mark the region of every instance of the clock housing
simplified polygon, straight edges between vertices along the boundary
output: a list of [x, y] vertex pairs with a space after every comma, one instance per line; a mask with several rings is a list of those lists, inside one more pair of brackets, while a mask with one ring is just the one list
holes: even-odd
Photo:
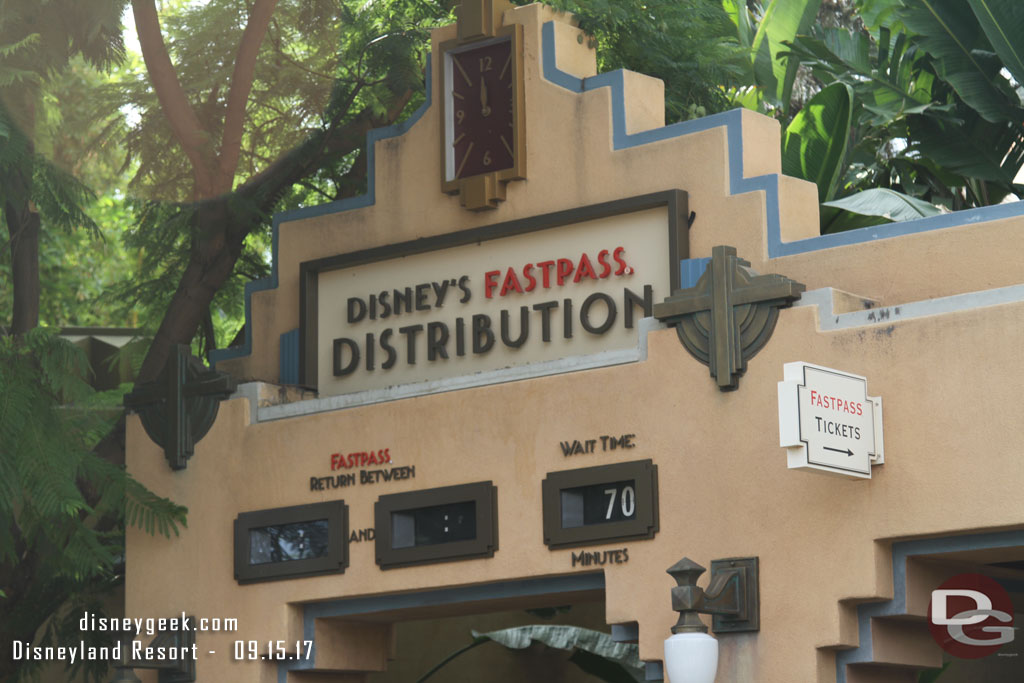
[[442, 140], [441, 153], [442, 191], [452, 194], [460, 193], [463, 206], [475, 210], [494, 208], [505, 196], [505, 183], [525, 177], [525, 129], [522, 44], [522, 25], [510, 25], [497, 30], [496, 35], [470, 41], [456, 40], [442, 44], [441, 87]]

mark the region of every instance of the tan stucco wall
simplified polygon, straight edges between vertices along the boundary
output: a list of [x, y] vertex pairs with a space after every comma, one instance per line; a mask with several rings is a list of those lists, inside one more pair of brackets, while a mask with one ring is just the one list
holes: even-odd
[[[234, 639], [300, 639], [302, 603], [573, 573], [569, 550], [548, 551], [542, 537], [540, 482], [548, 471], [649, 458], [659, 466], [660, 531], [654, 540], [598, 545], [594, 549], [629, 548], [629, 562], [606, 567], [606, 623], [639, 622], [640, 658], [659, 661], [673, 618], [665, 569], [685, 555], [706, 566], [714, 558], [759, 555], [761, 571], [761, 632], [723, 638], [719, 681], [835, 681], [834, 648], [857, 645], [856, 601], [892, 597], [892, 540], [1022, 526], [1020, 444], [1024, 442], [1018, 395], [1024, 379], [1018, 332], [1024, 325], [1024, 303], [1018, 302], [822, 333], [813, 305], [783, 310], [771, 341], [751, 362], [738, 391], [722, 393], [669, 329], [649, 334], [647, 361], [253, 424], [246, 399], [227, 401], [184, 472], [172, 472], [133, 416], [128, 422], [128, 467], [139, 480], [190, 509], [189, 528], [170, 542], [131, 529], [128, 540], [127, 612], [141, 617], [186, 612], [239, 619], [239, 634], [203, 634], [201, 642], [219, 654], [200, 657], [200, 680], [277, 681], [276, 667], [228, 661]], [[764, 192], [729, 196], [726, 131], [721, 128], [612, 152], [610, 89], [575, 94], [542, 80], [538, 63], [542, 21], [565, 19], [534, 5], [508, 15], [526, 26], [529, 179], [508, 185], [508, 199], [492, 212], [470, 213], [439, 191], [436, 107], [429, 110], [406, 135], [377, 144], [376, 204], [367, 208], [280, 224], [279, 288], [253, 296], [253, 354], [221, 365], [242, 377], [277, 378], [278, 335], [298, 326], [298, 267], [305, 260], [670, 188], [686, 189], [697, 218], [691, 237], [691, 256], [709, 256], [713, 245], [731, 244], [761, 272], [781, 272], [814, 288], [831, 286], [890, 305], [1017, 283], [1024, 264], [1024, 219], [1005, 219], [768, 260]], [[373, 505], [379, 495], [484, 480], [498, 485], [500, 548], [493, 558], [380, 571], [370, 542], [352, 544], [345, 574], [239, 586], [233, 578], [232, 523], [239, 512], [345, 498], [353, 530], [373, 526]], [[884, 397], [886, 463], [864, 482], [787, 470], [779, 442], [776, 386], [784, 364], [797, 360], [867, 376], [869, 393]], [[329, 475], [330, 453], [387, 448], [395, 465], [416, 465], [416, 479], [311, 493], [309, 477]], [[744, 163], [747, 176], [779, 171], [778, 124], [744, 112]], [[784, 239], [808, 238], [818, 228], [813, 186], [785, 178], [780, 184]], [[636, 433], [636, 449], [565, 458], [559, 441]], [[558, 30], [561, 68], [589, 69], [586, 42], [578, 44], [571, 26]], [[435, 45], [453, 34], [444, 28], [435, 33]], [[639, 79], [634, 91], [657, 92]]]
[[[979, 506], [976, 499], [1018, 501], [1023, 477], [1018, 453], [1004, 445], [1024, 440], [1015, 395], [1024, 380], [1024, 368], [1004, 365], [994, 377], [989, 359], [1009, 356], [1019, 341], [1003, 332], [1024, 322], [1024, 303], [829, 334], [817, 333], [814, 307], [784, 310], [774, 337], [751, 365], [739, 392], [721, 393], [668, 329], [649, 336], [649, 359], [643, 363], [456, 392], [249, 426], [247, 401], [228, 401], [186, 471], [172, 474], [133, 418], [129, 428], [130, 468], [144, 483], [190, 508], [190, 529], [173, 542], [132, 532], [129, 540], [128, 611], [139, 615], [185, 611], [238, 618], [248, 639], [300, 638], [287, 604], [320, 599], [570, 573], [570, 550], [550, 551], [542, 543], [540, 481], [546, 471], [622, 461], [621, 452], [564, 458], [557, 444], [563, 439], [613, 433], [636, 433], [638, 445], [628, 458], [652, 458], [659, 467], [662, 529], [654, 541], [609, 545], [629, 547], [630, 563], [606, 568], [608, 623], [639, 621], [641, 658], [656, 659], [673, 618], [667, 599], [672, 581], [663, 571], [684, 554], [705, 562], [718, 557], [758, 555], [761, 563], [762, 627], [749, 654], [760, 681], [816, 680], [817, 647], [849, 643], [854, 634], [841, 631], [841, 599], [885, 596], [892, 586], [878, 540], [1019, 525], [1019, 506]], [[500, 551], [492, 558], [379, 572], [369, 543], [351, 545], [351, 566], [344, 575], [240, 586], [232, 579], [232, 521], [238, 512], [344, 497], [355, 529], [372, 526], [373, 503], [380, 494], [490, 479], [499, 486]], [[867, 375], [871, 392], [885, 397], [886, 463], [863, 482], [788, 471], [778, 442], [776, 388], [783, 363], [800, 359]], [[309, 492], [308, 477], [328, 474], [329, 454], [344, 446], [389, 447], [397, 465], [415, 464], [417, 478], [390, 485], [366, 485], [338, 492]], [[219, 671], [217, 661], [201, 661], [204, 671]], [[986, 355], [963, 352], [985, 346]]]
[[[713, 245], [730, 244], [760, 272], [781, 272], [813, 288], [837, 286], [888, 305], [1015, 284], [1024, 263], [1024, 253], [1012, 249], [995, 254], [988, 245], [1014, 239], [1015, 220], [996, 220], [768, 260], [765, 232], [765, 196], [759, 191], [734, 195], [729, 193], [726, 129], [722, 127], [624, 149], [612, 150], [612, 89], [604, 87], [577, 94], [546, 81], [540, 72], [541, 26], [551, 20], [563, 27], [555, 32], [559, 67], [581, 77], [592, 73], [592, 50], [574, 39], [579, 30], [563, 24], [571, 17], [537, 4], [510, 11], [508, 21], [525, 23], [528, 179], [508, 184], [507, 200], [491, 211], [472, 212], [462, 209], [457, 197], [442, 194], [439, 190], [439, 107], [430, 106], [408, 133], [376, 142], [376, 203], [366, 208], [279, 223], [278, 288], [252, 295], [252, 356], [222, 362], [220, 367], [238, 376], [272, 381], [278, 377], [278, 336], [298, 327], [298, 268], [303, 261], [667, 189], [686, 189], [696, 219], [690, 238], [691, 257], [710, 256]], [[743, 111], [743, 177], [781, 173], [778, 122], [747, 111]], [[817, 236], [818, 222], [815, 187], [810, 183], [780, 176], [779, 197], [782, 240], [790, 241]], [[627, 131], [644, 130], [661, 122], [650, 111], [661, 111], [659, 90], [639, 78], [625, 78]], [[434, 47], [454, 36], [454, 26], [434, 31]], [[439, 83], [439, 57], [432, 60], [432, 83]], [[938, 261], [953, 258], [953, 267], [938, 269]]]

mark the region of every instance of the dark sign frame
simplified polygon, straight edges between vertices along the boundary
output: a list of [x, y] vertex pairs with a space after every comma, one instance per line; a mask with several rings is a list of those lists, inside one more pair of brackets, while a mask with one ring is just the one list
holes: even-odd
[[[486, 481], [445, 487], [382, 495], [374, 505], [376, 560], [381, 569], [388, 569], [422, 564], [488, 557], [492, 557], [498, 548], [497, 487], [490, 481]], [[470, 501], [475, 502], [476, 516], [476, 539], [411, 547], [394, 548], [392, 534], [392, 515], [400, 512]]]
[[318, 382], [318, 278], [320, 273], [412, 255], [564, 226], [609, 216], [626, 214], [663, 206], [667, 208], [669, 278], [669, 291], [673, 292], [680, 288], [680, 261], [689, 258], [689, 219], [688, 196], [685, 190], [674, 189], [637, 196], [429, 237], [301, 262], [299, 278], [299, 385], [316, 391]]
[[[343, 500], [331, 501], [240, 513], [234, 522], [234, 553], [235, 579], [241, 584], [275, 580], [299, 578], [327, 574], [344, 573], [349, 563], [349, 528], [348, 507]], [[269, 526], [293, 524], [324, 519], [328, 522], [327, 555], [319, 558], [292, 560], [254, 565], [249, 563], [251, 530]]]
[[[548, 473], [542, 483], [544, 542], [550, 549], [581, 546], [589, 544], [653, 538], [659, 529], [659, 516], [657, 466], [649, 459], [622, 463], [552, 472]], [[630, 520], [570, 527], [563, 527], [562, 490], [619, 482], [624, 480], [632, 480], [635, 484], [636, 518]]]

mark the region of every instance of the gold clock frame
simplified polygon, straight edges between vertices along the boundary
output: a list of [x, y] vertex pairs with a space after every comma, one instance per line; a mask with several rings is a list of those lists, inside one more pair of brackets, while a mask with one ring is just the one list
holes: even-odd
[[[507, 182], [526, 178], [525, 100], [523, 42], [523, 28], [521, 24], [501, 25], [504, 11], [513, 7], [507, 0], [466, 0], [459, 6], [458, 38], [439, 44], [440, 141], [441, 190], [448, 194], [459, 194], [461, 205], [470, 210], [477, 211], [496, 208], [499, 202], [505, 200]], [[448, 178], [447, 149], [450, 143], [447, 131], [449, 84], [446, 79], [447, 65], [451, 54], [470, 49], [486, 42], [507, 38], [511, 40], [513, 99], [512, 121], [513, 125], [513, 166], [464, 178]]]

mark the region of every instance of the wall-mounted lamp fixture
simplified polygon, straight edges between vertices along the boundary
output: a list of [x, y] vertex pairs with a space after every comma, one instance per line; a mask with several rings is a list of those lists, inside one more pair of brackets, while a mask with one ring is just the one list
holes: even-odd
[[685, 557], [667, 570], [679, 585], [671, 590], [673, 609], [681, 614], [664, 646], [664, 664], [670, 683], [714, 683], [718, 661], [718, 642], [708, 634], [708, 630], [699, 617], [700, 613], [713, 615], [713, 630], [718, 633], [759, 631], [759, 590], [758, 557], [714, 560], [711, 565], [711, 580], [706, 590], [696, 586], [697, 579], [706, 569]]
[[167, 656], [159, 659], [136, 659], [132, 657], [134, 636], [133, 632], [124, 633], [121, 639], [122, 655], [110, 683], [142, 683], [135, 674], [134, 669], [149, 669], [158, 670], [158, 683], [193, 683], [196, 679], [196, 647], [194, 630], [195, 617], [189, 616], [182, 620], [170, 620], [179, 623], [179, 628], [159, 632], [143, 652], [147, 649]]

